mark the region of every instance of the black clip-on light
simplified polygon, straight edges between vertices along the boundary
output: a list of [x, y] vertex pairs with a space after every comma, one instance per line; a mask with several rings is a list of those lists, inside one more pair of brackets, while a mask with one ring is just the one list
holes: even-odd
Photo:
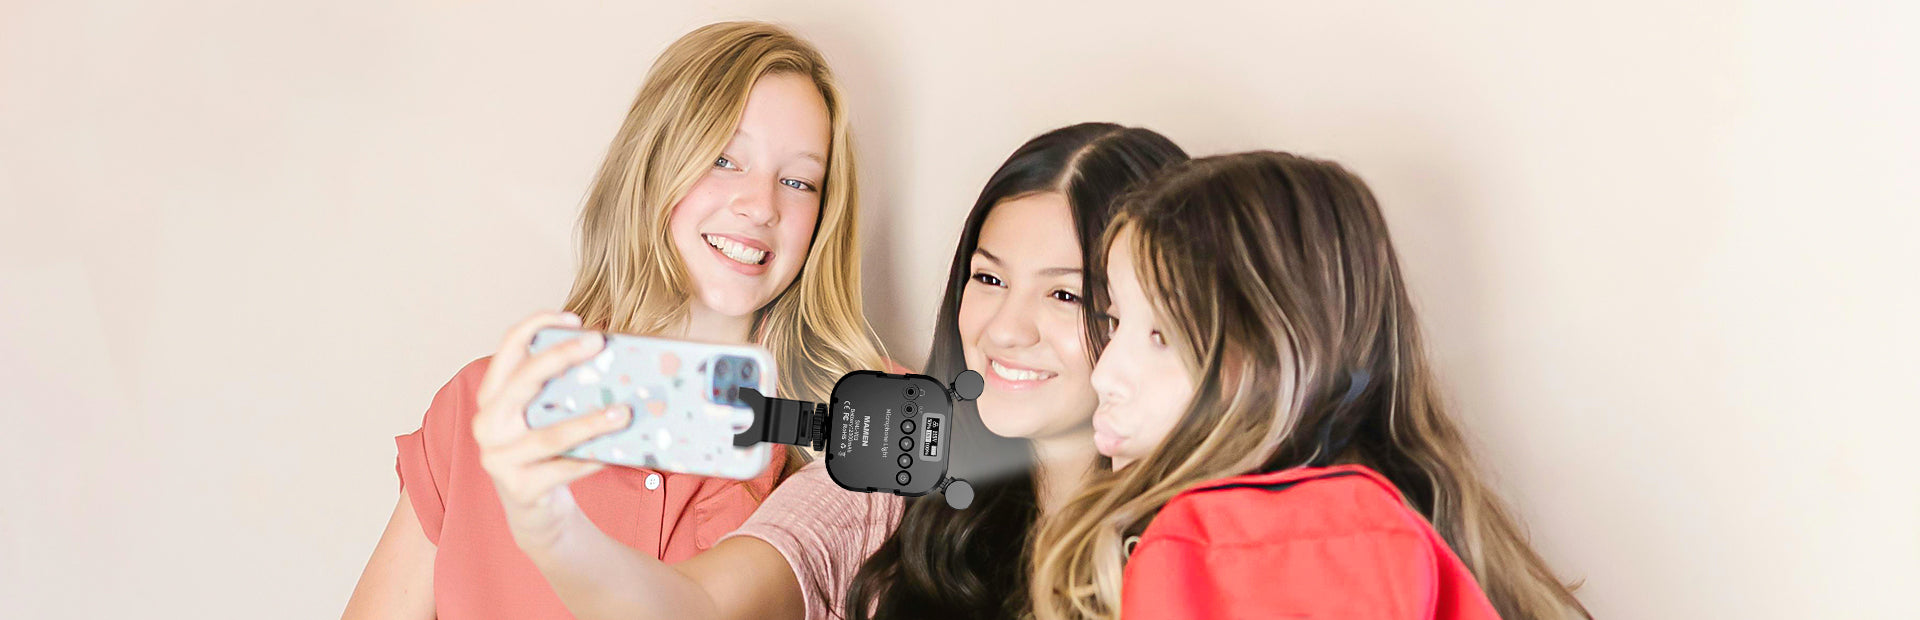
[[948, 477], [951, 431], [949, 424], [956, 402], [978, 399], [985, 386], [980, 374], [970, 370], [961, 372], [950, 387], [929, 376], [858, 371], [845, 375], [836, 383], [828, 403], [766, 397], [753, 388], [740, 388], [739, 397], [756, 413], [752, 425], [735, 436], [734, 445], [746, 448], [761, 442], [805, 446], [824, 453], [829, 477], [844, 489], [860, 492], [884, 492], [915, 498], [939, 489], [951, 507], [964, 510], [973, 501], [973, 489], [966, 481]]

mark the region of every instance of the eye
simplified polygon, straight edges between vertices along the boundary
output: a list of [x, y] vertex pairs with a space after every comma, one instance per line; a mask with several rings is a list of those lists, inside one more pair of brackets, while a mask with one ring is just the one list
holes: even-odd
[[1082, 298], [1072, 292], [1065, 290], [1055, 290], [1050, 295], [1053, 299], [1070, 304], [1079, 304]]
[[716, 158], [713, 164], [716, 168], [731, 169], [737, 169], [737, 165], [728, 156], [723, 155]]
[[1119, 326], [1119, 319], [1111, 315], [1103, 315], [1098, 319], [1104, 328], [1107, 335], [1110, 339], [1116, 333]]
[[990, 274], [983, 272], [976, 272], [972, 277], [973, 280], [989, 286], [999, 287], [1005, 285], [1000, 279]]
[[788, 178], [780, 181], [782, 184], [794, 189], [802, 191], [815, 191], [816, 187], [810, 183], [801, 180]]
[[1165, 347], [1167, 344], [1164, 336], [1158, 329], [1151, 332], [1150, 337], [1151, 341], [1158, 347]]

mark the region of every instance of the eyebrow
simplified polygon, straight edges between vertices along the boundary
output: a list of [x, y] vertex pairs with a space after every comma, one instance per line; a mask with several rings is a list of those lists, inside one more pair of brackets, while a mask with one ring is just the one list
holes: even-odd
[[[1079, 268], [1063, 267], [1050, 267], [1038, 271], [1039, 274], [1045, 276], [1059, 276], [1072, 275], [1077, 276], [1083, 274], [1083, 270]], [[999, 258], [984, 248], [976, 246], [975, 254], [997, 264], [1004, 264]]]

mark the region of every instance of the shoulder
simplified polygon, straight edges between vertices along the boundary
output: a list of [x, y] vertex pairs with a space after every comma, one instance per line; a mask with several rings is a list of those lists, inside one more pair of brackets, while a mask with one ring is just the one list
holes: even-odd
[[1141, 545], [1156, 541], [1171, 541], [1207, 545], [1246, 545], [1277, 544], [1305, 539], [1334, 539], [1366, 534], [1421, 536], [1424, 519], [1404, 503], [1396, 488], [1374, 471], [1357, 465], [1326, 468], [1298, 468], [1281, 472], [1234, 477], [1205, 483], [1178, 495], [1166, 505], [1141, 537]]
[[449, 396], [465, 396], [469, 401], [473, 398], [490, 365], [491, 355], [472, 360], [461, 367], [447, 380], [436, 397], [436, 401]]
[[1305, 468], [1224, 479], [1199, 485], [1169, 501], [1139, 540], [1127, 563], [1122, 604], [1129, 616], [1236, 617], [1279, 613], [1310, 617], [1373, 618], [1435, 617], [1435, 606], [1446, 599], [1441, 562], [1448, 552], [1422, 516], [1405, 504], [1392, 484], [1376, 473], [1356, 465], [1327, 468]]
[[436, 393], [427, 411], [425, 426], [452, 425], [472, 417], [477, 409], [477, 392], [490, 364], [491, 355], [470, 361], [458, 370]]
[[456, 385], [471, 386], [471, 389], [476, 389], [490, 366], [491, 360], [491, 354], [473, 360], [461, 367], [449, 381], [448, 385]]

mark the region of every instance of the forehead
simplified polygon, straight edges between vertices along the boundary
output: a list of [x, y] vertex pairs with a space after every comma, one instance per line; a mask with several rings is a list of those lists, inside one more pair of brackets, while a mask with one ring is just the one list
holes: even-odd
[[776, 73], [758, 78], [749, 94], [736, 136], [758, 142], [782, 155], [809, 155], [824, 156], [830, 140], [831, 127], [826, 102], [818, 89], [810, 79], [794, 73]]
[[1129, 230], [1123, 230], [1114, 236], [1106, 254], [1106, 275], [1114, 303], [1122, 303], [1123, 299], [1130, 303], [1135, 298], [1143, 297], [1143, 292], [1140, 285], [1133, 258], [1133, 233]]
[[1055, 192], [1041, 192], [1006, 200], [993, 207], [982, 226], [978, 242], [979, 248], [991, 254], [1001, 263], [1011, 268], [1034, 270], [1050, 268], [1080, 268], [1082, 261], [1081, 250], [1075, 230], [1071, 210], [1064, 196]]

